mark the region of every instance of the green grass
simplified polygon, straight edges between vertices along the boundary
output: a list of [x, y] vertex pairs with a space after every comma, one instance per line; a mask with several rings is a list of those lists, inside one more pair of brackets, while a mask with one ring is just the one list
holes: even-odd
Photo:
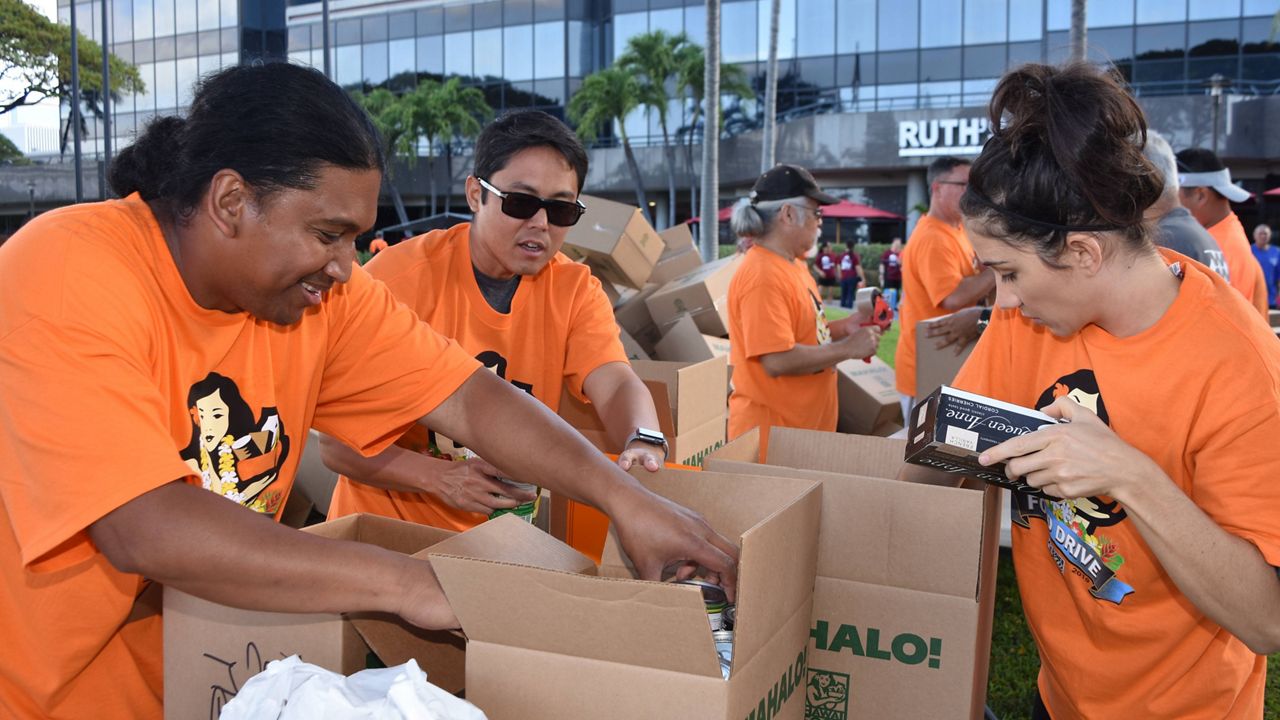
[[[1039, 666], [1038, 654], [1024, 618], [1009, 550], [1002, 548], [999, 558], [991, 651], [990, 655], [987, 704], [1000, 720], [1029, 720]], [[1268, 671], [1265, 697], [1264, 720], [1280, 720], [1280, 653], [1268, 657]], [[877, 355], [892, 367], [898, 338], [897, 323], [883, 336]], [[826, 308], [829, 321], [845, 317], [848, 310]]]

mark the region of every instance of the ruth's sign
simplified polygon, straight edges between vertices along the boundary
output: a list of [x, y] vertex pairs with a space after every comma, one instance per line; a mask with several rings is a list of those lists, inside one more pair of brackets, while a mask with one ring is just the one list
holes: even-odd
[[910, 157], [956, 155], [977, 155], [990, 133], [989, 119], [985, 117], [969, 118], [949, 118], [925, 120], [906, 120], [898, 122], [898, 157]]

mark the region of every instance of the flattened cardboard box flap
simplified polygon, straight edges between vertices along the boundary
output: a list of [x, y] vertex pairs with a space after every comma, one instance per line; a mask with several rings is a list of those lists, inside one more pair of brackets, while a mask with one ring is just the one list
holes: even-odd
[[457, 535], [451, 531], [372, 514], [359, 513], [303, 528], [303, 532], [332, 539], [351, 540], [375, 545], [404, 554], [412, 554], [446, 538]]

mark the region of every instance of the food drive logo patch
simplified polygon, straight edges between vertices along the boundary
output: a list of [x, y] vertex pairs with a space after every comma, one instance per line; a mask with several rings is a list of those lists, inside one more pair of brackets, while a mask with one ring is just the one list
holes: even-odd
[[284, 491], [277, 482], [290, 445], [276, 407], [263, 407], [256, 417], [234, 381], [217, 373], [209, 373], [204, 379], [192, 385], [188, 393], [187, 407], [192, 427], [191, 441], [179, 455], [200, 478], [204, 488], [264, 514], [276, 514], [284, 498]]
[[[1104, 496], [1066, 500], [1055, 500], [1017, 493], [1012, 494], [1012, 521], [1025, 528], [1033, 518], [1045, 521], [1049, 532], [1048, 552], [1062, 573], [1066, 573], [1069, 567], [1090, 584], [1089, 591], [1095, 598], [1118, 604], [1134, 589], [1117, 577], [1126, 560], [1106, 530], [1127, 519], [1126, 511], [1116, 501]], [[1098, 415], [1101, 420], [1109, 425], [1109, 417], [1093, 371], [1081, 370], [1059, 379], [1040, 396], [1035, 407], [1045, 407], [1059, 397], [1066, 396]]]

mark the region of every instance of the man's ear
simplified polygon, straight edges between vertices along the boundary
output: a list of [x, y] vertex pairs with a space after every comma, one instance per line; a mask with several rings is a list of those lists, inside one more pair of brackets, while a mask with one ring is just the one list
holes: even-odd
[[233, 169], [221, 169], [213, 176], [204, 200], [205, 209], [212, 223], [226, 237], [235, 237], [247, 214], [251, 209], [251, 192], [244, 178]]
[[483, 189], [480, 185], [478, 179], [473, 175], [469, 175], [465, 182], [465, 193], [468, 205], [473, 215], [479, 212], [481, 201], [481, 196]]

